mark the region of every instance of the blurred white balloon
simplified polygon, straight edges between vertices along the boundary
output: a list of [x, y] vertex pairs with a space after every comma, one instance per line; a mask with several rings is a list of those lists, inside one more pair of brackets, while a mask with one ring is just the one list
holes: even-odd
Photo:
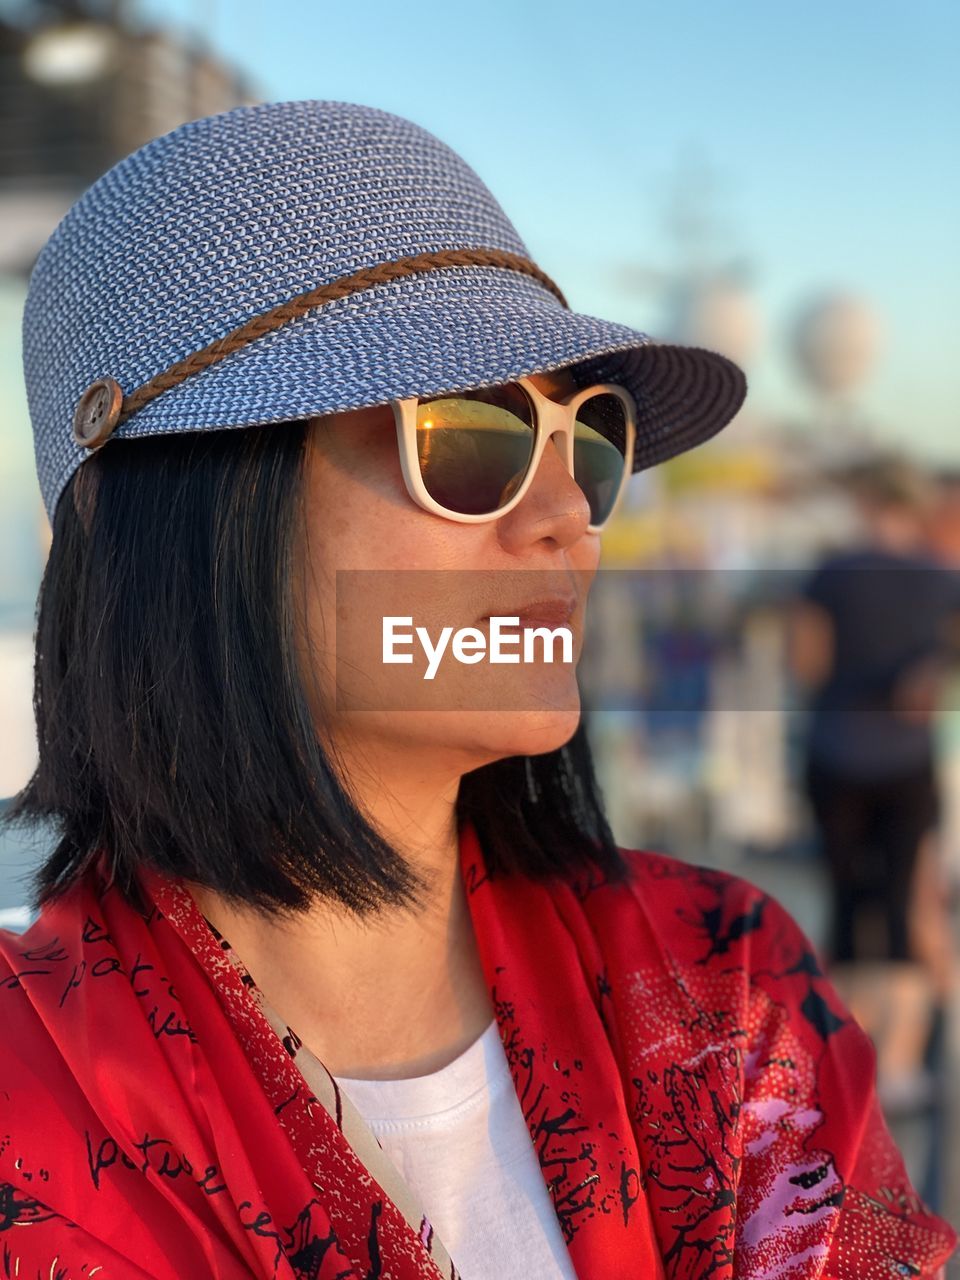
[[879, 352], [882, 334], [879, 319], [865, 302], [851, 295], [831, 294], [815, 300], [802, 310], [794, 324], [791, 344], [793, 357], [805, 381], [819, 394], [833, 396], [846, 394], [864, 382]]

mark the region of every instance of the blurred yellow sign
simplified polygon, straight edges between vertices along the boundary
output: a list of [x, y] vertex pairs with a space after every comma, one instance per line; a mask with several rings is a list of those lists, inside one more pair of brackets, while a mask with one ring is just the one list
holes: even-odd
[[641, 513], [624, 513], [614, 518], [604, 530], [602, 538], [602, 563], [607, 567], [618, 564], [634, 567], [642, 563], [659, 562], [672, 558], [698, 562], [704, 550], [702, 533], [686, 521], [658, 510]]
[[742, 492], [762, 491], [776, 485], [778, 478], [777, 468], [768, 450], [756, 446], [748, 448], [708, 450], [703, 448], [691, 450], [661, 464], [660, 469], [663, 489], [673, 493], [696, 489], [731, 490]]

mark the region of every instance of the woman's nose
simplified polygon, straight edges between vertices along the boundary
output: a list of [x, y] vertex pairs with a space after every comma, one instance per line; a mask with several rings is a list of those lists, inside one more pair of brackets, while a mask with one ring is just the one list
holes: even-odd
[[589, 505], [583, 492], [568, 470], [562, 455], [563, 439], [561, 433], [554, 433], [549, 440], [527, 493], [517, 506], [498, 520], [499, 541], [506, 550], [516, 552], [533, 543], [546, 539], [564, 547], [574, 542], [586, 532], [590, 519]]

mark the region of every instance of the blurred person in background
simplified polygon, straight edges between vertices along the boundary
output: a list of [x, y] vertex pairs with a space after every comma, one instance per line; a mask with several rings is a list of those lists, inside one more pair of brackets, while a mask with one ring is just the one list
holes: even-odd
[[[841, 476], [855, 504], [861, 528], [854, 545], [827, 554], [806, 580], [791, 617], [790, 652], [793, 675], [811, 694], [803, 784], [832, 887], [832, 920], [828, 949], [834, 976], [859, 1020], [877, 1040], [880, 1093], [888, 1107], [912, 1105], [929, 1097], [931, 1083], [922, 1065], [934, 1004], [947, 999], [954, 972], [942, 899], [935, 889], [936, 836], [941, 808], [936, 762], [935, 719], [948, 675], [960, 595], [960, 578], [935, 553], [929, 538], [929, 521], [937, 498], [932, 480], [903, 456], [892, 452], [852, 467]], [[911, 908], [920, 902], [925, 912], [921, 923]]]

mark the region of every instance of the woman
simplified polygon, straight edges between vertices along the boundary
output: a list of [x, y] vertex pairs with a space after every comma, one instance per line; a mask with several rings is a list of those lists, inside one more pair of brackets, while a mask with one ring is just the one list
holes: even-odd
[[[39, 767], [13, 812], [59, 820], [61, 837], [36, 882], [41, 917], [25, 936], [4, 938], [3, 1183], [9, 1274], [129, 1277], [719, 1276], [936, 1274], [954, 1237], [914, 1196], [870, 1094], [871, 1049], [836, 1000], [790, 917], [748, 884], [649, 853], [617, 849], [603, 816], [579, 715], [574, 669], [599, 536], [628, 475], [704, 440], [731, 419], [745, 394], [740, 371], [713, 353], [654, 345], [641, 333], [571, 312], [476, 174], [431, 134], [389, 113], [342, 103], [292, 102], [245, 108], [183, 126], [122, 161], [76, 204], [39, 257], [25, 311], [25, 363], [40, 480], [55, 536], [40, 598], [37, 677]], [[480, 662], [509, 617], [517, 656], [538, 628], [566, 630], [573, 650], [556, 661]]]

